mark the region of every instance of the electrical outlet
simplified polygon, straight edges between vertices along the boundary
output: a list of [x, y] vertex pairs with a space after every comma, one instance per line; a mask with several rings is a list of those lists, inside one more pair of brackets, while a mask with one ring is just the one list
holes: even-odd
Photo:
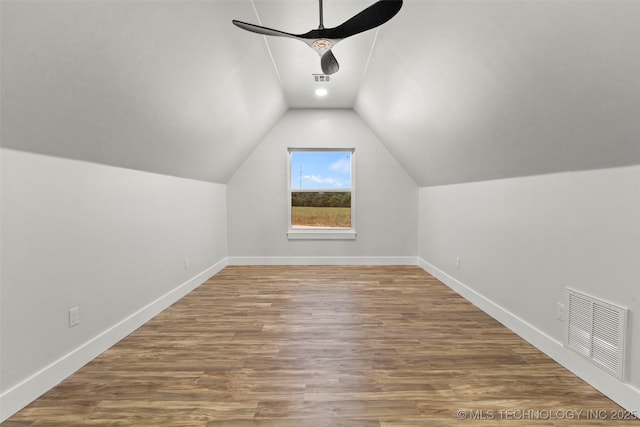
[[562, 303], [557, 303], [557, 319], [563, 321], [565, 320], [565, 305]]
[[69, 310], [69, 326], [70, 328], [75, 326], [79, 324], [80, 322], [80, 316], [79, 307], [75, 307], [70, 309]]
[[462, 258], [458, 257], [456, 259], [456, 267], [459, 269], [461, 265], [461, 259]]
[[185, 270], [188, 270], [189, 268], [189, 258], [185, 258], [184, 266]]

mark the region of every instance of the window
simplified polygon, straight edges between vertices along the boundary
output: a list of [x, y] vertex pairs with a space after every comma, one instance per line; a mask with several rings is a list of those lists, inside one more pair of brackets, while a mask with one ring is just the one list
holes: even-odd
[[316, 149], [288, 148], [288, 212], [289, 226], [288, 235], [289, 239], [355, 239], [355, 211], [354, 207], [355, 185], [354, 162], [355, 154], [354, 149]]

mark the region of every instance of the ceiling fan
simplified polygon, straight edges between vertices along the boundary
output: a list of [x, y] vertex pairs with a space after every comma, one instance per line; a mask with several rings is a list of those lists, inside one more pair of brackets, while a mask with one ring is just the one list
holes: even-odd
[[339, 65], [331, 50], [332, 47], [342, 40], [353, 35], [375, 28], [386, 22], [398, 13], [403, 4], [403, 0], [380, 0], [360, 12], [338, 26], [331, 28], [325, 28], [323, 22], [323, 0], [319, 0], [319, 27], [303, 34], [293, 34], [236, 20], [232, 21], [234, 25], [251, 32], [266, 35], [293, 38], [304, 42], [318, 53], [321, 58], [321, 66], [323, 73], [329, 75], [338, 71]]

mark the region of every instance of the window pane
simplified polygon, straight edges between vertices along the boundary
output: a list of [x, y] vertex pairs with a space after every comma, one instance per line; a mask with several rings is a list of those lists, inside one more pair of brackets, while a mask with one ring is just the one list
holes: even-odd
[[291, 154], [291, 189], [351, 189], [351, 151], [293, 151]]
[[291, 192], [292, 201], [291, 214], [292, 227], [315, 227], [338, 228], [351, 228], [351, 192], [306, 192]]

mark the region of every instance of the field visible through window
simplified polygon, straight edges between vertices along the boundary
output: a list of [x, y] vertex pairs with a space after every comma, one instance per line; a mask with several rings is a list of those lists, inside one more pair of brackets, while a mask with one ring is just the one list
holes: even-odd
[[292, 227], [308, 227], [331, 228], [351, 228], [351, 207], [318, 207], [292, 206]]

